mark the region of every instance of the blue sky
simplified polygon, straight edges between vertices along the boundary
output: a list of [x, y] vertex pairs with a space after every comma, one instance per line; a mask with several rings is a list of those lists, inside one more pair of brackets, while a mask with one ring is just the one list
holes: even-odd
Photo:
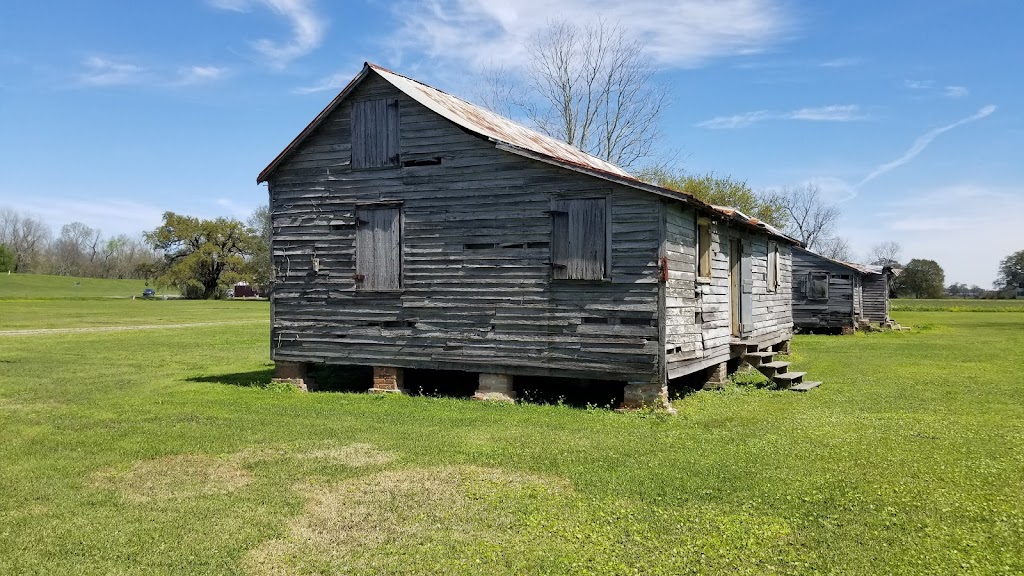
[[170, 2], [4, 0], [0, 14], [0, 203], [45, 218], [54, 228], [77, 219], [111, 234], [155, 228], [165, 209], [202, 216], [244, 216], [267, 199], [255, 176], [369, 59], [466, 98], [473, 97], [475, 73], [496, 63], [514, 70], [524, 64], [523, 41], [553, 17], [583, 21], [596, 16], [619, 22], [645, 44], [672, 88], [672, 105], [665, 118], [664, 152], [681, 151], [685, 170], [733, 175], [761, 188], [816, 184], [844, 210], [840, 231], [861, 255], [881, 240], [898, 240], [904, 247], [904, 257], [934, 258], [947, 270], [947, 280], [990, 286], [1001, 258], [1024, 247], [1024, 116], [1022, 112], [1024, 3], [1014, 0], [813, 1], [809, 0], [517, 0], [348, 1], [306, 0], [181, 0]]

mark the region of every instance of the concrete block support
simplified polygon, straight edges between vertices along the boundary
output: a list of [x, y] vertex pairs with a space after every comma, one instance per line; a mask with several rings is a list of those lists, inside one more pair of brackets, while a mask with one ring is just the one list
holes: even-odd
[[479, 382], [477, 390], [471, 398], [475, 400], [509, 402], [515, 402], [516, 396], [513, 387], [513, 375], [499, 374], [481, 373], [479, 376]]
[[404, 373], [403, 368], [377, 366], [373, 366], [373, 387], [368, 390], [372, 393], [406, 393], [404, 386]]
[[623, 400], [618, 410], [625, 411], [649, 408], [664, 410], [669, 413], [676, 414], [675, 410], [668, 401], [668, 387], [664, 382], [655, 382], [647, 380], [629, 381], [625, 386]]
[[728, 362], [721, 362], [708, 369], [708, 374], [707, 379], [703, 387], [705, 389], [716, 389], [723, 388], [728, 382]]
[[780, 354], [789, 355], [791, 352], [790, 344], [791, 342], [790, 340], [786, 340], [779, 343], [775, 345], [775, 351]]
[[312, 388], [314, 388], [312, 380], [308, 373], [308, 365], [305, 363], [297, 362], [277, 361], [275, 364], [274, 376], [271, 382], [278, 383], [286, 383], [291, 384], [302, 391], [307, 391]]

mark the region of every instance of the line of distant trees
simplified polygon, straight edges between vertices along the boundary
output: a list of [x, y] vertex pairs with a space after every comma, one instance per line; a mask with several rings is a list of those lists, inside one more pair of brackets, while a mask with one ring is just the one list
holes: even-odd
[[152, 264], [157, 261], [157, 254], [144, 240], [141, 235], [133, 236], [124, 234], [106, 237], [98, 230], [78, 221], [63, 225], [55, 236], [49, 226], [40, 219], [3, 206], [0, 210], [0, 272], [32, 273], [70, 276], [123, 279], [128, 278], [148, 278], [152, 273]]

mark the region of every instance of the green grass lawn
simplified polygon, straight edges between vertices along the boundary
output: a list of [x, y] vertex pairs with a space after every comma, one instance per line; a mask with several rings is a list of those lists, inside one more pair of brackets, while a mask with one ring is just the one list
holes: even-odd
[[[10, 298], [27, 299], [72, 298], [92, 298], [141, 296], [146, 284], [144, 280], [125, 280], [90, 278], [29, 274], [5, 274], [0, 274], [0, 299]], [[166, 292], [158, 290], [158, 295]], [[176, 291], [166, 293], [176, 295]]]
[[84, 301], [71, 299], [63, 300], [42, 300], [6, 301], [2, 303], [5, 312], [0, 317], [0, 331], [34, 329], [75, 328], [121, 326], [231, 322], [269, 322], [269, 305], [267, 301], [251, 300], [199, 301], [146, 299], [111, 299]]
[[892, 312], [922, 312], [926, 311], [933, 312], [1024, 312], [1024, 299], [1004, 300], [956, 299], [892, 299], [891, 304]]
[[[740, 389], [691, 394], [677, 401], [678, 417], [535, 405], [496, 406], [455, 399], [336, 393], [303, 394], [268, 385], [271, 371], [265, 307], [251, 307], [252, 324], [125, 332], [0, 337], [0, 574], [333, 574], [687, 574], [1021, 574], [1024, 561], [1024, 314], [901, 312], [895, 319], [918, 330], [847, 337], [799, 336], [794, 343], [794, 360], [824, 386], [807, 394]], [[163, 315], [167, 308], [96, 308], [91, 321], [155, 323], [145, 312]], [[227, 312], [207, 302], [211, 322]], [[29, 303], [7, 302], [3, 313]]]

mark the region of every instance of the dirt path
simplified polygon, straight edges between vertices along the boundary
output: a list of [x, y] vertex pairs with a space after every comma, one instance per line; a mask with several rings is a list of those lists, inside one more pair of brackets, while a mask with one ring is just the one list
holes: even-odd
[[173, 329], [214, 326], [247, 324], [256, 323], [268, 323], [270, 320], [238, 320], [232, 321], [147, 325], [66, 328], [33, 329], [0, 331], [0, 336], [23, 336], [104, 332], [114, 332], [159, 329]]

